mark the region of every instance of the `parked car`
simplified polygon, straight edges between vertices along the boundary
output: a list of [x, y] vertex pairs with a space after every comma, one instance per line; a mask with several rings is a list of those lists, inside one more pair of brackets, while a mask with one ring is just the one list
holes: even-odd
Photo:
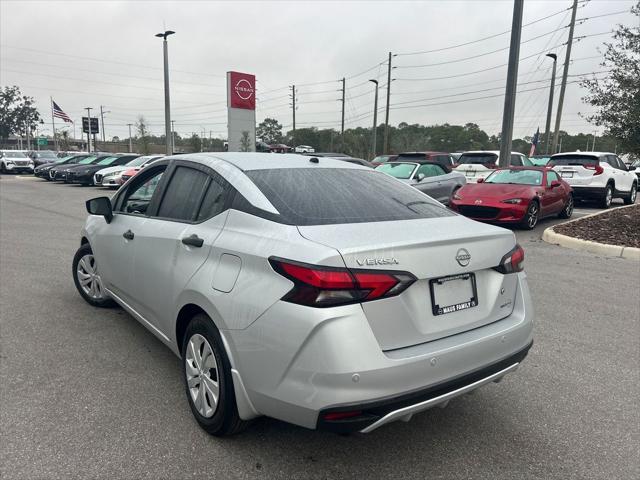
[[550, 155], [534, 155], [530, 157], [529, 158], [529, 159], [535, 167], [536, 166], [546, 166], [548, 163], [551, 157]]
[[83, 185], [94, 185], [94, 174], [108, 166], [121, 166], [138, 157], [140, 155], [134, 154], [128, 154], [126, 155], [122, 155], [108, 156], [103, 158], [94, 164], [84, 166], [80, 166], [72, 169], [68, 172], [66, 180], [67, 183], [75, 183]]
[[296, 154], [297, 153], [314, 153], [315, 151], [314, 147], [306, 145], [298, 145], [300, 146], [296, 146], [294, 150]]
[[[475, 183], [478, 179], [487, 177], [494, 170], [498, 168], [499, 151], [471, 151], [463, 153], [458, 159], [457, 166], [453, 169], [465, 175], [468, 183]], [[532, 162], [524, 155], [518, 152], [512, 152], [510, 159], [510, 166], [533, 166]]]
[[34, 163], [34, 168], [44, 164], [54, 162], [58, 157], [55, 151], [48, 150], [37, 150], [28, 152], [28, 155]]
[[410, 185], [442, 203], [448, 205], [452, 194], [467, 183], [464, 175], [457, 172], [447, 172], [439, 163], [423, 161], [421, 162], [405, 162], [395, 161], [385, 163], [376, 167], [376, 170], [390, 175]]
[[571, 186], [564, 181], [552, 169], [540, 167], [510, 167], [512, 168], [494, 170], [486, 179], [480, 178], [477, 183], [464, 186], [453, 195], [450, 205], [451, 209], [475, 220], [495, 223], [514, 224], [527, 229], [533, 229], [541, 218], [556, 215], [562, 218], [570, 218], [573, 212], [574, 204]]
[[79, 166], [85, 166], [94, 164], [112, 155], [105, 155], [89, 154], [76, 162], [70, 162], [67, 164], [53, 166], [49, 171], [49, 179], [53, 181], [66, 181], [68, 175], [71, 170]]
[[34, 168], [34, 174], [36, 177], [43, 178], [47, 180], [51, 180], [49, 177], [49, 172], [52, 168], [57, 166], [75, 164], [84, 158], [89, 155], [70, 155], [65, 157], [57, 157], [55, 161], [46, 163]]
[[638, 185], [638, 178], [633, 171], [629, 171], [622, 161], [614, 153], [606, 152], [572, 152], [553, 155], [549, 163], [573, 189], [576, 200], [596, 200], [602, 208], [609, 208], [613, 198], [622, 198], [625, 204], [631, 204], [635, 203]]
[[336, 159], [338, 160], [347, 162], [363, 166], [369, 168], [374, 168], [373, 164], [370, 162], [364, 159], [353, 157], [337, 157]]
[[397, 159], [397, 155], [379, 155], [381, 156], [376, 156], [371, 162], [373, 165], [375, 167], [379, 165], [390, 161], [394, 161]]
[[176, 156], [161, 159], [139, 172], [110, 199], [104, 196], [87, 201], [88, 216], [73, 263], [73, 279], [81, 297], [96, 308], [118, 303], [182, 358], [186, 398], [199, 425], [210, 434], [225, 435], [239, 431], [252, 418], [264, 415], [312, 429], [369, 432], [392, 421], [409, 419], [412, 415], [499, 379], [518, 368], [532, 344], [533, 307], [523, 268], [524, 253], [511, 231], [467, 220], [410, 187], [382, 173], [345, 162], [326, 158], [315, 161], [303, 156], [235, 152]]
[[122, 174], [126, 171], [132, 168], [142, 168], [146, 165], [162, 157], [161, 155], [148, 155], [144, 156], [139, 156], [136, 158], [123, 165], [113, 166], [101, 169], [94, 174], [93, 183], [104, 187], [117, 188], [123, 184]]
[[34, 163], [24, 152], [12, 150], [0, 150], [0, 173], [32, 173], [34, 169]]
[[442, 166], [447, 172], [451, 172], [454, 165], [452, 157], [447, 152], [440, 152], [426, 151], [424, 152], [406, 152], [398, 154], [396, 159], [393, 161], [402, 162], [424, 162], [422, 161], [431, 162], [435, 162]]

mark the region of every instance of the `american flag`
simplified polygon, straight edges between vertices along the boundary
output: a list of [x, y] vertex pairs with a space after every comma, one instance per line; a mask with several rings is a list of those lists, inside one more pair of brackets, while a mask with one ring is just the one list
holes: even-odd
[[66, 122], [73, 123], [73, 122], [67, 114], [52, 100], [52, 102], [53, 116], [59, 118], [63, 119]]
[[540, 137], [539, 126], [538, 128], [532, 139], [531, 143], [531, 147], [529, 155], [530, 156], [534, 155], [537, 145], [539, 142], [539, 135]]

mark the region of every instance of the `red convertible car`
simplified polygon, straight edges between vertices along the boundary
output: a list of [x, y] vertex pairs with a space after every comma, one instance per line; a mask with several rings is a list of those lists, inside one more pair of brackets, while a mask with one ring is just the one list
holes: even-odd
[[491, 223], [499, 223], [516, 224], [527, 229], [533, 229], [541, 218], [557, 214], [562, 218], [570, 218], [573, 212], [574, 201], [571, 187], [564, 181], [552, 169], [544, 167], [512, 167], [496, 170], [485, 179], [479, 179], [477, 184], [466, 184], [454, 193], [450, 202], [451, 209], [473, 219]]

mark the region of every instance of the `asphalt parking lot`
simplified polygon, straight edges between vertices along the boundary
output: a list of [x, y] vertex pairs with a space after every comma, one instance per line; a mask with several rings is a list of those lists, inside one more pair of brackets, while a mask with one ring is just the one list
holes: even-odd
[[[0, 312], [2, 317], [0, 367], [1, 478], [284, 478], [393, 478], [448, 479], [453, 478], [628, 479], [640, 477], [640, 332], [638, 284], [640, 280], [640, 263], [618, 258], [604, 258], [543, 243], [542, 231], [557, 220], [542, 220], [535, 230], [515, 232], [526, 253], [526, 269], [536, 308], [535, 344], [520, 370], [499, 383], [452, 401], [447, 408], [430, 410], [414, 417], [409, 423], [393, 423], [368, 435], [341, 436], [309, 430], [262, 418], [241, 435], [226, 439], [213, 438], [201, 431], [190, 413], [181, 382], [181, 361], [123, 310], [94, 310], [76, 293], [71, 274], [71, 262], [85, 216], [84, 200], [101, 194], [97, 188], [52, 184], [32, 177], [0, 176]], [[581, 205], [575, 215], [598, 211]]]

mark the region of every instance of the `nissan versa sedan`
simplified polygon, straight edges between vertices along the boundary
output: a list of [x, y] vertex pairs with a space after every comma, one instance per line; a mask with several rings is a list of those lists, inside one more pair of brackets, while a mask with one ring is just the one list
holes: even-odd
[[212, 435], [227, 435], [240, 431], [252, 418], [265, 415], [308, 428], [341, 432], [369, 432], [396, 420], [408, 421], [414, 414], [501, 379], [518, 368], [532, 344], [533, 308], [523, 268], [524, 254], [511, 231], [470, 220], [451, 211], [419, 191], [375, 170], [329, 158], [253, 153], [211, 153], [168, 157], [151, 164], [123, 185], [112, 199], [100, 197], [87, 201], [88, 216], [71, 269], [78, 293], [93, 307], [121, 305], [181, 358], [186, 399], [199, 425]]

